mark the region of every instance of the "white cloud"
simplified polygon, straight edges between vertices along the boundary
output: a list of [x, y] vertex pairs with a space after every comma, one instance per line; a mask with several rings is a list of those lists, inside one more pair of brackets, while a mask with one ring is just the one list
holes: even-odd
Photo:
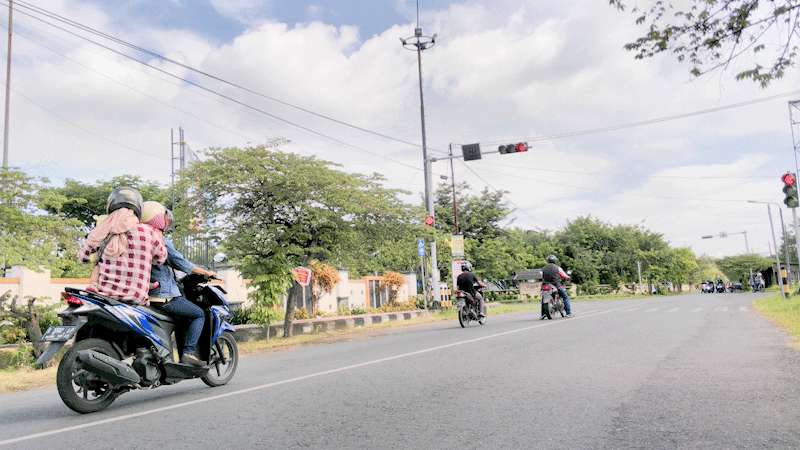
[[[602, 3], [502, 1], [459, 4], [423, 16], [424, 31], [439, 34], [438, 44], [424, 54], [426, 113], [430, 146], [439, 151], [451, 143], [485, 142], [553, 134], [684, 112], [794, 89], [799, 77], [794, 73], [767, 90], [714, 77], [688, 82], [687, 68], [668, 58], [637, 62], [620, 47], [639, 31], [630, 26], [631, 17], [618, 14]], [[677, 244], [689, 244], [699, 251], [717, 254], [737, 252], [741, 246], [734, 239], [701, 241], [699, 236], [720, 231], [752, 230], [751, 244], [766, 251], [764, 208], [737, 203], [703, 201], [698, 198], [779, 200], [778, 180], [753, 178], [702, 180], [705, 175], [740, 177], [782, 172], [791, 162], [785, 103], [777, 101], [746, 108], [641, 128], [535, 143], [526, 155], [490, 155], [469, 165], [495, 187], [508, 190], [518, 209], [516, 225], [553, 229], [579, 214], [591, 214], [612, 222], [641, 223], [663, 233]], [[358, 145], [382, 157], [347, 148], [230, 103], [76, 40], [46, 37], [46, 41], [78, 61], [143, 92], [205, 119], [201, 122], [19, 39], [13, 83], [17, 90], [80, 127], [150, 153], [164, 155], [161, 160], [139, 155], [68, 124], [20, 98], [12, 98], [12, 161], [43, 175], [103, 178], [126, 172], [168, 180], [169, 128], [184, 125], [192, 148], [242, 144], [284, 135], [294, 142], [286, 148], [336, 161], [347, 170], [386, 173], [391, 185], [414, 191], [413, 200], [422, 189], [422, 173], [388, 161], [388, 157], [421, 167], [420, 150], [360, 133], [203, 78], [158, 61], [150, 62], [285, 118]], [[291, 26], [267, 17], [269, 1], [213, 1], [219, 12], [249, 25], [248, 29], [227, 44], [184, 30], [129, 25], [125, 37], [245, 86], [332, 116], [410, 140], [420, 141], [416, 56], [402, 49], [398, 38], [412, 33], [413, 24], [398, 24], [364, 40], [353, 26], [336, 27], [319, 21]], [[80, 2], [60, 0], [52, 8], [102, 29], [113, 29], [112, 22], [100, 9]], [[483, 184], [457, 162], [455, 175], [478, 188]], [[436, 173], [450, 173], [444, 163], [434, 164]]]

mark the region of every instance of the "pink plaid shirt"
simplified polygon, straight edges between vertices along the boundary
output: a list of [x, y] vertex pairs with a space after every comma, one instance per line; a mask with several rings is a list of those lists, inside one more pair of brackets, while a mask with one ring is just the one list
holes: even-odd
[[[128, 238], [128, 252], [116, 258], [103, 257], [98, 264], [99, 272], [98, 282], [86, 289], [119, 300], [134, 300], [141, 304], [147, 304], [150, 282], [150, 271], [153, 264], [161, 265], [166, 261], [167, 251], [163, 241], [163, 237], [151, 226], [144, 224], [140, 224], [126, 234]], [[88, 262], [91, 255], [97, 252], [98, 248], [85, 243], [79, 251], [79, 257], [82, 262]]]

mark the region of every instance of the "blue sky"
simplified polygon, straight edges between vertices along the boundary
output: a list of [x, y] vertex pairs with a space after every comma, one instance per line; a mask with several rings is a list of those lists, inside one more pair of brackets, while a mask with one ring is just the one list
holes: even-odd
[[[693, 80], [685, 67], [669, 56], [639, 62], [621, 47], [641, 33], [629, 15], [617, 13], [603, 1], [483, 0], [454, 1], [424, 0], [421, 21], [427, 33], [439, 33], [439, 42], [423, 56], [429, 144], [436, 149], [477, 141], [492, 151], [500, 140], [520, 140], [683, 113], [798, 90], [800, 76], [796, 71], [766, 89], [732, 79], [736, 69]], [[283, 137], [292, 141], [282, 149], [335, 161], [346, 171], [386, 174], [388, 185], [410, 191], [409, 202], [418, 200], [422, 186], [420, 149], [360, 133], [194, 75], [144, 55], [152, 63], [270, 112], [359, 147], [339, 145], [242, 108], [19, 15], [12, 81], [11, 164], [58, 182], [68, 177], [91, 181], [129, 173], [164, 182], [169, 179], [169, 129], [183, 126], [192, 149], [242, 145]], [[703, 241], [701, 235], [748, 230], [757, 251], [766, 252], [768, 231], [762, 208], [744, 203], [748, 199], [781, 201], [779, 175], [793, 165], [785, 97], [747, 107], [650, 126], [534, 143], [527, 155], [490, 155], [469, 165], [481, 178], [457, 162], [455, 176], [479, 190], [486, 186], [509, 191], [516, 225], [553, 230], [576, 216], [589, 214], [614, 223], [645, 224], [679, 245], [690, 245], [699, 253], [722, 255], [741, 251], [736, 239]], [[412, 33], [414, 9], [410, 0], [269, 0], [31, 0], [55, 11], [263, 93], [347, 121], [418, 143], [420, 139], [416, 57], [401, 48], [398, 38]], [[437, 164], [434, 172], [447, 173], [445, 165]]]
[[[384, 30], [395, 24], [414, 20], [415, 11], [412, 3], [398, 0], [317, 0], [313, 1], [291, 0], [254, 0], [240, 3], [253, 4], [246, 9], [252, 11], [249, 15], [252, 20], [267, 19], [293, 24], [317, 20], [337, 26], [348, 25], [358, 26], [363, 38], [367, 38]], [[223, 43], [233, 39], [249, 26], [241, 20], [221, 14], [209, 0], [128, 0], [124, 1], [90, 0], [100, 7], [113, 12], [120, 22], [124, 24], [132, 19], [157, 26], [183, 28], [211, 37]], [[441, 9], [454, 2], [442, 0], [422, 0], [424, 22], [424, 9]]]

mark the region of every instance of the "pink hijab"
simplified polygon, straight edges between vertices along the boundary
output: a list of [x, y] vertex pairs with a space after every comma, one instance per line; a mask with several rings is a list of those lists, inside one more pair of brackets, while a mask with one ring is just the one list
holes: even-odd
[[[99, 248], [103, 241], [110, 235], [112, 236], [105, 248], [103, 256], [111, 258], [118, 257], [128, 250], [128, 239], [125, 233], [133, 229], [139, 224], [139, 220], [131, 209], [124, 208], [116, 210], [107, 216], [103, 220], [99, 220], [96, 226], [89, 234], [87, 238], [87, 243], [93, 248]], [[99, 267], [95, 266], [91, 275], [91, 284], [97, 282], [99, 275]]]

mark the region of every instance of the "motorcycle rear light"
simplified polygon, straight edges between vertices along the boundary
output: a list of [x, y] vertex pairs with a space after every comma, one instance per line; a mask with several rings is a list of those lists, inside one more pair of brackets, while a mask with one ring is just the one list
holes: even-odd
[[552, 288], [548, 285], [544, 285], [541, 290], [544, 291], [550, 291], [551, 289]]
[[61, 295], [62, 299], [68, 304], [74, 306], [79, 306], [83, 305], [83, 301], [81, 299], [71, 295], [65, 292], [64, 291]]

